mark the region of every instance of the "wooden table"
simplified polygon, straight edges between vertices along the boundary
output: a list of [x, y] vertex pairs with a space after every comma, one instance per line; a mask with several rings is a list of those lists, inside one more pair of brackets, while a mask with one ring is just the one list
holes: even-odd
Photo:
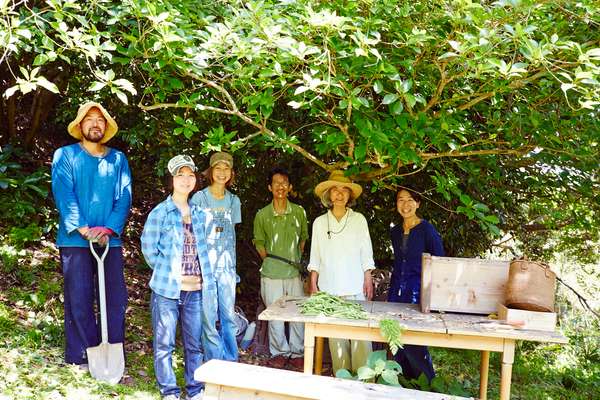
[[305, 326], [305, 347], [304, 370], [305, 374], [312, 374], [315, 354], [315, 342], [317, 346], [316, 374], [320, 374], [322, 361], [322, 339], [316, 339], [325, 337], [332, 338], [365, 340], [381, 342], [386, 340], [380, 335], [379, 321], [386, 318], [398, 320], [405, 330], [402, 336], [403, 343], [408, 344], [464, 349], [478, 350], [482, 352], [480, 367], [480, 399], [487, 399], [489, 356], [490, 351], [501, 353], [501, 363], [500, 400], [509, 400], [512, 370], [516, 340], [524, 340], [544, 342], [567, 343], [567, 339], [559, 332], [538, 331], [518, 329], [483, 316], [445, 313], [441, 314], [421, 313], [416, 305], [397, 303], [375, 302], [360, 302], [370, 318], [364, 320], [350, 320], [320, 316], [307, 316], [300, 314], [297, 304], [304, 298], [287, 298], [283, 297], [270, 306], [259, 315], [260, 320], [303, 322]]

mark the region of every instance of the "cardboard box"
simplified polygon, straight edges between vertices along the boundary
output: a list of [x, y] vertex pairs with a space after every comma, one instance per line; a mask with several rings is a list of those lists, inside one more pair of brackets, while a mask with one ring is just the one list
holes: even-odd
[[557, 314], [550, 312], [539, 312], [516, 309], [508, 308], [499, 302], [498, 307], [498, 319], [521, 329], [551, 331], [555, 331], [557, 320]]

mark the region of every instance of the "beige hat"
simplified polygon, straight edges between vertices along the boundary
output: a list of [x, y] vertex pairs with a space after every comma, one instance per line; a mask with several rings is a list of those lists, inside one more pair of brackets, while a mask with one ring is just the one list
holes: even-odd
[[106, 143], [118, 132], [118, 125], [101, 104], [94, 102], [87, 102], [79, 107], [76, 118], [68, 125], [68, 130], [69, 134], [79, 140], [81, 140], [82, 136], [80, 124], [82, 120], [91, 108], [98, 108], [106, 120], [107, 126], [103, 138], [99, 143]]
[[323, 193], [332, 187], [337, 186], [341, 186], [348, 187], [352, 192], [353, 198], [359, 197], [362, 192], [361, 186], [357, 184], [352, 182], [349, 178], [345, 176], [343, 171], [339, 170], [335, 170], [330, 173], [329, 179], [318, 184], [315, 188], [315, 194], [320, 198], [322, 197]]
[[233, 168], [233, 160], [232, 156], [228, 153], [224, 152], [215, 152], [210, 158], [209, 163], [210, 167], [214, 167], [217, 163], [222, 162], [226, 164], [231, 168]]

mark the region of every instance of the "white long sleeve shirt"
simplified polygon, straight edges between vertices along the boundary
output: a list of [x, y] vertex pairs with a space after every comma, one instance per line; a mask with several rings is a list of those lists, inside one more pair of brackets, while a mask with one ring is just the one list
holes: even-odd
[[315, 219], [312, 229], [312, 237], [310, 258], [308, 270], [319, 273], [318, 284], [320, 290], [335, 295], [358, 295], [363, 293], [364, 272], [374, 268], [372, 245], [366, 219], [361, 213], [348, 209], [345, 216], [338, 222], [331, 210]]

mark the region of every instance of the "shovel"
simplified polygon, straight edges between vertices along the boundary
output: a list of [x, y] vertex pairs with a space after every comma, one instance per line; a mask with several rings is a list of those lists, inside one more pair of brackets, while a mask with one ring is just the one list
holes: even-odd
[[112, 384], [118, 383], [123, 375], [124, 371], [124, 363], [123, 343], [118, 343], [114, 344], [108, 343], [108, 331], [107, 326], [106, 301], [104, 271], [104, 260], [109, 250], [109, 244], [108, 241], [101, 257], [98, 257], [91, 240], [89, 244], [91, 252], [96, 259], [98, 264], [99, 304], [101, 319], [101, 328], [102, 342], [97, 346], [87, 348], [87, 355], [90, 374], [97, 380], [106, 382]]

